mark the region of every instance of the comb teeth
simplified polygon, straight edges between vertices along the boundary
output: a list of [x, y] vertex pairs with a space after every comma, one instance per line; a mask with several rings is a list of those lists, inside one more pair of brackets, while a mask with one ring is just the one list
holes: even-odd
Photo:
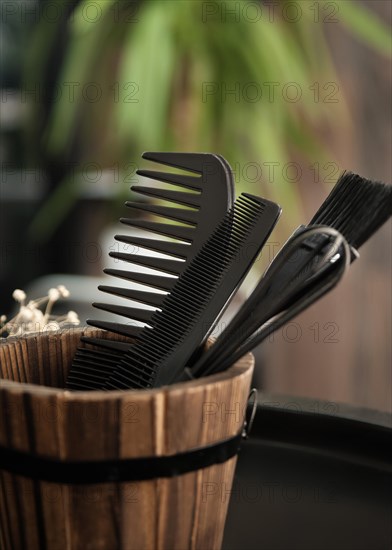
[[120, 270], [108, 268], [104, 270], [104, 273], [120, 278], [154, 288], [165, 291], [171, 291], [177, 279], [173, 277], [169, 277], [157, 275], [153, 275], [142, 273]]
[[[169, 190], [157, 188], [153, 188], [142, 186], [132, 186], [131, 190], [145, 196], [152, 197], [190, 207], [196, 208], [200, 208], [201, 204], [201, 195], [193, 193]], [[140, 174], [140, 170], [138, 173]]]
[[182, 209], [164, 206], [152, 205], [145, 203], [139, 203], [131, 201], [127, 201], [126, 206], [144, 211], [150, 212], [155, 215], [167, 218], [173, 220], [192, 225], [196, 226], [199, 216], [198, 212], [194, 210], [189, 210], [182, 208]]
[[124, 352], [111, 348], [110, 353], [102, 350], [96, 351], [85, 348], [79, 348], [76, 353], [73, 362], [74, 370], [70, 372], [67, 382], [68, 387], [79, 391], [96, 389], [97, 385], [103, 385], [105, 380], [122, 356]]
[[[192, 242], [200, 211], [137, 203], [127, 201], [127, 207], [147, 211], [159, 216], [185, 223], [192, 224], [192, 227], [180, 226], [129, 218], [120, 219], [122, 223], [174, 238], [183, 241]], [[138, 174], [149, 178], [162, 181], [199, 192], [198, 194], [194, 193], [166, 190], [156, 190], [144, 187], [133, 186], [134, 191], [184, 204], [188, 206], [200, 208], [201, 200], [201, 187], [202, 179], [198, 177], [142, 170]], [[110, 256], [117, 259], [167, 273], [178, 277], [184, 268], [184, 260], [151, 257], [138, 254], [128, 254], [121, 252], [110, 252]], [[152, 275], [126, 274], [120, 271], [106, 270], [106, 273], [128, 279], [169, 292], [175, 282]], [[98, 303], [95, 307], [132, 319], [149, 323], [151, 322], [152, 313], [122, 306], [114, 306]], [[162, 252], [179, 252], [187, 248], [188, 255], [190, 246], [180, 242], [169, 243], [161, 240], [159, 244], [151, 245], [152, 239], [136, 239], [136, 241], [158, 248]], [[165, 159], [166, 165], [176, 159], [174, 166], [184, 167], [192, 156], [192, 163], [191, 169], [196, 167], [195, 160], [199, 157], [193, 154], [178, 163], [178, 158], [183, 159], [183, 155], [169, 155], [170, 159], [164, 154], [160, 159]], [[128, 298], [136, 297], [137, 293], [123, 291], [116, 294]], [[158, 298], [146, 293], [145, 297], [148, 303]], [[200, 174], [207, 165], [200, 166], [200, 157], [198, 162]], [[132, 242], [132, 238], [125, 238], [127, 242]], [[158, 301], [159, 306], [162, 302], [162, 297]], [[110, 293], [115, 293], [112, 286]], [[93, 320], [89, 322], [97, 326]], [[125, 239], [118, 236], [118, 240]], [[202, 155], [203, 161], [206, 157]]]
[[137, 174], [151, 179], [175, 185], [184, 188], [196, 191], [200, 191], [202, 181], [200, 177], [189, 176], [165, 172], [146, 170], [137, 170]]
[[142, 248], [155, 251], [171, 256], [177, 257], [181, 259], [187, 259], [187, 258], [191, 251], [191, 246], [187, 244], [173, 241], [167, 241], [144, 238], [133, 236], [118, 235], [114, 237], [118, 241], [123, 243], [142, 247]]
[[149, 305], [155, 307], [161, 307], [165, 298], [166, 294], [162, 294], [155, 292], [149, 292], [136, 290], [129, 288], [121, 288], [103, 285], [99, 285], [98, 289], [103, 292], [124, 298], [131, 300]]
[[92, 303], [93, 307], [105, 311], [137, 321], [145, 323], [150, 323], [153, 311], [144, 309], [124, 306], [102, 303]]
[[267, 232], [264, 226], [263, 237], [267, 238], [276, 220], [280, 210], [277, 206], [250, 195], [244, 194], [236, 201], [234, 209], [229, 212], [221, 224], [181, 276], [173, 290], [166, 298], [161, 311], [154, 314], [152, 321], [153, 329], [142, 335], [140, 341], [131, 348], [110, 378], [107, 385], [108, 389], [144, 388], [155, 385], [158, 366], [164, 364], [168, 369], [168, 359], [174, 356], [173, 351], [185, 344], [187, 338], [197, 339], [196, 327], [205, 308], [214, 299], [224, 280], [233, 268], [238, 270], [234, 287], [228, 286], [227, 294], [222, 294], [223, 302], [220, 306], [219, 311], [247, 271], [239, 265], [238, 253], [250, 237], [258, 238], [257, 243], [261, 246], [264, 240], [260, 243], [260, 235], [254, 235], [255, 226], [260, 232], [259, 224], [267, 206], [272, 205]]
[[110, 257], [121, 260], [127, 262], [139, 265], [178, 276], [180, 273], [183, 262], [177, 260], [160, 258], [156, 258], [148, 256], [144, 256], [137, 254], [130, 254], [119, 252], [112, 252], [108, 253]]
[[92, 320], [88, 319], [87, 324], [96, 328], [109, 331], [110, 332], [131, 338], [139, 338], [143, 330], [143, 327], [137, 326], [130, 324], [119, 323], [113, 322], [96, 320]]
[[[166, 236], [173, 240], [162, 240], [146, 237], [120, 235], [115, 237], [117, 241], [162, 253], [173, 258], [157, 258], [144, 255], [119, 252], [111, 252], [110, 257], [172, 275], [172, 277], [124, 270], [106, 269], [104, 273], [170, 293], [177, 280], [191, 260], [197, 253], [232, 205], [234, 196], [234, 186], [230, 167], [224, 159], [216, 155], [201, 153], [164, 153], [146, 152], [143, 157], [158, 163], [191, 172], [195, 175], [148, 170], [139, 170], [138, 174], [151, 180], [160, 181], [166, 184], [160, 188], [135, 185], [131, 189], [142, 196], [152, 197], [179, 206], [175, 207], [130, 201], [126, 205], [134, 210], [143, 211], [162, 218], [165, 223], [131, 217], [121, 219], [121, 223], [149, 232]], [[147, 292], [122, 289], [107, 286], [100, 290], [125, 298], [145, 303], [157, 307], [162, 307], [165, 297], [161, 295]], [[108, 304], [94, 304], [101, 309], [152, 324], [153, 312], [138, 310], [134, 308], [115, 306]], [[125, 324], [89, 320], [88, 324], [123, 335], [129, 336], [129, 325]], [[83, 359], [78, 356], [78, 388], [82, 385], [81, 363]], [[109, 344], [98, 339], [93, 343], [101, 348], [108, 348]], [[102, 370], [107, 367], [106, 357], [102, 355]], [[95, 390], [103, 386], [98, 381]], [[142, 332], [138, 326], [137, 338]], [[177, 225], [172, 224], [171, 220], [176, 221]]]
[[110, 362], [115, 363], [121, 355], [122, 354], [110, 351], [95, 350], [86, 348], [81, 348], [78, 352], [79, 356], [85, 356], [86, 360], [94, 364], [96, 360], [100, 360], [102, 356], [105, 357], [109, 363]]
[[341, 232], [351, 246], [358, 248], [392, 215], [392, 186], [369, 180], [350, 172], [345, 172], [340, 177], [337, 183], [309, 224], [327, 225], [336, 229]]
[[[73, 369], [69, 375], [67, 381], [67, 386], [72, 389], [80, 391], [93, 390], [104, 386], [105, 382], [131, 344], [130, 342], [122, 342], [103, 338], [87, 337], [85, 336], [80, 339], [87, 344], [101, 348], [98, 350], [93, 350], [86, 348], [79, 348], [75, 355], [73, 363]], [[113, 323], [94, 321], [87, 321], [88, 324], [92, 324], [98, 328], [102, 328], [121, 335], [136, 338], [140, 337], [143, 328], [117, 323]]]
[[[81, 341], [91, 345], [97, 346], [107, 350], [122, 353], [126, 352], [129, 349], [130, 343], [112, 340], [112, 339], [97, 338], [82, 336]], [[80, 349], [85, 349], [84, 347]], [[139, 327], [134, 327], [137, 328]]]
[[144, 220], [129, 218], [121, 218], [120, 220], [123, 224], [153, 232], [158, 234], [163, 235], [174, 238], [184, 241], [188, 242], [192, 242], [195, 236], [195, 229], [189, 227], [165, 224], [164, 223], [152, 222], [148, 220]]
[[141, 156], [145, 159], [165, 165], [182, 169], [190, 172], [201, 173], [205, 170], [207, 161], [215, 155], [213, 155], [202, 153], [187, 153], [165, 152], [146, 152]]

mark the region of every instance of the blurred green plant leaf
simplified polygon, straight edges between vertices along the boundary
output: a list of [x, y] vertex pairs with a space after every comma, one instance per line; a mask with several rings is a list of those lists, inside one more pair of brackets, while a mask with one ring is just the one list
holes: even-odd
[[78, 181], [73, 176], [63, 181], [54, 191], [42, 206], [34, 217], [28, 229], [29, 238], [34, 242], [46, 242], [52, 235], [58, 226], [66, 217], [72, 208], [79, 195]]
[[348, 29], [359, 37], [366, 43], [374, 48], [381, 53], [389, 57], [392, 55], [392, 37], [390, 29], [376, 14], [358, 2], [344, 0], [339, 2], [339, 14], [343, 23]]
[[[74, 11], [73, 18], [72, 30], [75, 36], [90, 32], [96, 32], [97, 26], [99, 22], [118, 0], [94, 0], [94, 3], [89, 0], [82, 0]], [[92, 13], [89, 15], [90, 9]]]
[[175, 60], [175, 49], [173, 41], [173, 13], [175, 6], [170, 2], [165, 5], [158, 1], [153, 0], [146, 5], [138, 24], [130, 34], [124, 46], [123, 57], [119, 73], [119, 81], [125, 86], [133, 86], [133, 96], [128, 103], [124, 98], [117, 103], [117, 125], [120, 138], [128, 142], [137, 132], [137, 141], [143, 144], [143, 148], [158, 148], [162, 146], [167, 130], [167, 117]]
[[[125, 167], [130, 159], [138, 161], [141, 151], [148, 149], [206, 150], [219, 152], [233, 162], [245, 163], [259, 160], [278, 164], [281, 169], [290, 161], [293, 148], [312, 158], [326, 158], [318, 138], [318, 130], [329, 113], [328, 106], [305, 97], [313, 83], [337, 83], [337, 78], [324, 33], [313, 22], [310, 9], [295, 25], [277, 16], [272, 23], [265, 17], [255, 23], [244, 18], [222, 17], [227, 4], [234, 5], [230, 0], [214, 0], [217, 16], [204, 20], [202, 16], [203, 3], [153, 0], [136, 1], [98, 0], [93, 4], [104, 15], [93, 23], [84, 16], [90, 0], [81, 0], [71, 18], [64, 62], [58, 82], [78, 81], [81, 85], [75, 89], [75, 101], [71, 102], [65, 96], [53, 104], [43, 143], [48, 158], [65, 159], [69, 151], [76, 151], [80, 162], [97, 158], [104, 164], [117, 162]], [[376, 16], [357, 2], [339, 2], [339, 13], [344, 24], [362, 39], [384, 53], [390, 53], [390, 36], [385, 26]], [[282, 178], [271, 181], [264, 175], [260, 184], [264, 192], [282, 204], [293, 220], [300, 215], [301, 201], [296, 184]], [[108, 91], [97, 107], [83, 104], [81, 90], [88, 81], [95, 81], [104, 88], [112, 77], [116, 80], [115, 101]], [[42, 228], [49, 212], [57, 212], [54, 218], [58, 220], [61, 205], [57, 206], [69, 189], [68, 174], [64, 173], [63, 183], [57, 182], [59, 189], [50, 201], [51, 209], [44, 206]], [[282, 86], [293, 83], [304, 93], [301, 101], [291, 101], [282, 96]], [[349, 113], [343, 96], [333, 110], [337, 121], [343, 125]], [[262, 96], [255, 101], [244, 96], [243, 85], [252, 84], [262, 90]], [[42, 27], [41, 51], [48, 48], [52, 35]], [[128, 23], [127, 10], [138, 8], [136, 25]], [[47, 238], [57, 222], [48, 222], [48, 229], [35, 232]], [[248, 190], [249, 182], [238, 176], [238, 191]], [[76, 199], [77, 193], [67, 194], [66, 206]], [[214, 91], [204, 98], [205, 84], [210, 84]], [[129, 192], [126, 177], [120, 191]]]
[[47, 149], [57, 156], [67, 148], [68, 144], [72, 142], [73, 133], [78, 125], [80, 112], [83, 105], [83, 91], [86, 85], [93, 77], [96, 57], [102, 42], [102, 33], [106, 20], [105, 15], [114, 0], [96, 2], [99, 9], [104, 8], [96, 22], [87, 20], [86, 14], [83, 10], [88, 6], [90, 0], [83, 0], [77, 7], [69, 23], [69, 29], [71, 37], [63, 66], [58, 82], [60, 94], [53, 107], [51, 120], [46, 135]]

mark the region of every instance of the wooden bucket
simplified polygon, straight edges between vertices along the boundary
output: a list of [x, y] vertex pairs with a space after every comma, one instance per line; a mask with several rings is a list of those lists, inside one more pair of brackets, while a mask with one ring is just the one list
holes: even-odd
[[[199, 380], [147, 391], [70, 392], [63, 389], [72, 358], [82, 334], [102, 334], [92, 329], [78, 329], [7, 340], [0, 345], [0, 453], [0, 536], [0, 547], [5, 550], [137, 550], [148, 549], [181, 550], [190, 549], [211, 550], [220, 548], [238, 448], [250, 386], [254, 360], [250, 353], [224, 373]], [[175, 465], [178, 457], [178, 472]]]

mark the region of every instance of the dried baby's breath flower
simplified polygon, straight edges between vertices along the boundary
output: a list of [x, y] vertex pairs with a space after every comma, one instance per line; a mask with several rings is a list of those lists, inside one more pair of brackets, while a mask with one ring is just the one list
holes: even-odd
[[21, 306], [20, 310], [17, 317], [23, 322], [29, 322], [33, 319], [34, 315], [34, 311], [31, 307]]
[[75, 324], [79, 324], [80, 322], [79, 318], [76, 312], [71, 310], [72, 311], [68, 311], [67, 318], [66, 320], [70, 323]]
[[60, 329], [60, 324], [53, 320], [51, 321], [45, 325], [44, 324], [43, 331], [49, 332], [47, 331], [55, 331]]
[[79, 318], [76, 312], [72, 311], [69, 311], [66, 315], [59, 317], [56, 318], [56, 320], [60, 325], [61, 326], [70, 324], [74, 325], [78, 325], [80, 322]]
[[70, 296], [70, 292], [69, 291], [64, 285], [59, 285], [58, 284], [57, 289], [59, 292], [61, 297], [63, 298], [67, 298]]
[[[54, 331], [68, 325], [78, 325], [80, 321], [77, 313], [73, 311], [68, 311], [67, 315], [57, 316], [51, 315], [52, 308], [55, 302], [61, 298], [67, 298], [70, 294], [67, 288], [63, 285], [58, 285], [58, 287], [49, 289], [47, 296], [29, 301], [25, 306], [26, 294], [22, 289], [16, 289], [13, 293], [13, 298], [21, 304], [18, 313], [11, 319], [7, 321], [6, 315], [0, 315], [0, 335], [6, 333], [10, 336], [20, 336], [37, 332], [43, 332]], [[44, 306], [46, 303], [45, 312], [41, 311], [40, 306]]]
[[56, 301], [60, 298], [61, 295], [59, 290], [56, 288], [50, 288], [48, 292], [49, 301], [55, 302]]
[[51, 313], [53, 305], [61, 296], [60, 291], [56, 288], [50, 288], [48, 292], [48, 300], [45, 311], [44, 316], [46, 322], [49, 320]]
[[23, 304], [26, 298], [26, 295], [24, 291], [20, 289], [15, 289], [12, 295], [15, 300], [16, 301], [22, 304]]

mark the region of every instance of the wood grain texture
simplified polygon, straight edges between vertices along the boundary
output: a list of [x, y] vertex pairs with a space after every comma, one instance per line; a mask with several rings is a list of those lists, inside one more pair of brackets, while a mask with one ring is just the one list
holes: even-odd
[[[100, 392], [71, 392], [63, 389], [72, 358], [82, 334], [104, 335], [96, 329], [79, 329], [43, 335], [8, 340], [0, 345], [0, 444], [6, 447], [63, 460], [95, 460], [170, 455], [216, 442], [237, 434], [242, 426], [253, 368], [253, 357], [249, 354], [224, 373], [195, 381], [152, 390]], [[87, 485], [64, 485], [30, 480], [0, 471], [0, 546], [2, 550], [141, 550], [145, 549], [180, 550], [190, 549], [211, 550], [220, 549], [236, 457], [224, 463], [169, 479], [163, 478], [140, 482]]]

